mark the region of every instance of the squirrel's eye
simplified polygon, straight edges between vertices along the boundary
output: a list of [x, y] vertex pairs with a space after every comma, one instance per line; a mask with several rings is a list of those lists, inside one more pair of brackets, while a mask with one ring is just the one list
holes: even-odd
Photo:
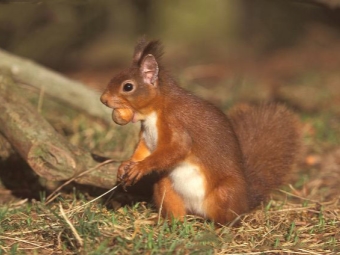
[[124, 83], [123, 90], [124, 92], [128, 92], [133, 90], [134, 86], [134, 85], [130, 83], [126, 83], [125, 85]]

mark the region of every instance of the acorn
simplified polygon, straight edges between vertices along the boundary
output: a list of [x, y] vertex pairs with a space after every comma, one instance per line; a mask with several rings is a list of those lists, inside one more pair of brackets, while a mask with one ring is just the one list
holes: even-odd
[[112, 113], [112, 118], [115, 123], [120, 125], [124, 125], [128, 123], [133, 120], [134, 112], [129, 108], [117, 108], [119, 109], [114, 109]]

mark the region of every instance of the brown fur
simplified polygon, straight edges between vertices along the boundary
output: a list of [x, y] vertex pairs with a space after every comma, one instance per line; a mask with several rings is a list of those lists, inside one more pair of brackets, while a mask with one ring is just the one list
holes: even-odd
[[[230, 114], [230, 119], [221, 111], [210, 103], [195, 96], [179, 87], [158, 63], [162, 53], [162, 47], [158, 41], [147, 42], [142, 40], [136, 45], [132, 66], [126, 70], [114, 77], [101, 97], [102, 102], [113, 108], [130, 108], [142, 122], [140, 141], [132, 158], [121, 165], [118, 172], [119, 179], [126, 185], [131, 185], [139, 180], [143, 176], [152, 172], [157, 172], [160, 176], [154, 187], [154, 200], [164, 216], [182, 218], [187, 214], [200, 214], [194, 211], [187, 210], [185, 199], [179, 194], [174, 189], [170, 173], [182, 162], [188, 162], [199, 167], [199, 175], [205, 180], [202, 187], [205, 191], [202, 206], [204, 210], [203, 216], [216, 222], [223, 223], [231, 221], [238, 215], [246, 212], [263, 201], [271, 190], [284, 182], [285, 178], [290, 171], [294, 162], [299, 145], [299, 135], [296, 117], [281, 105], [265, 105], [255, 108], [245, 106], [233, 109]], [[157, 127], [158, 138], [155, 148], [148, 148], [143, 137], [145, 117], [153, 111], [157, 116]], [[125, 83], [131, 83], [134, 87], [133, 91], [127, 92], [123, 90]]]
[[240, 144], [243, 156], [244, 167], [245, 173], [249, 188], [249, 206], [253, 208], [259, 205], [267, 196], [271, 190], [285, 183], [288, 176], [299, 152], [300, 144], [300, 130], [297, 117], [284, 106], [275, 104], [264, 104], [258, 107], [242, 106], [236, 107], [230, 111], [229, 116]]
[[156, 205], [159, 209], [161, 214], [165, 217], [169, 218], [170, 219], [173, 217], [181, 219], [185, 216], [186, 212], [182, 198], [173, 190], [171, 180], [165, 176], [164, 176], [159, 179], [159, 181], [155, 183], [154, 188], [154, 201]]

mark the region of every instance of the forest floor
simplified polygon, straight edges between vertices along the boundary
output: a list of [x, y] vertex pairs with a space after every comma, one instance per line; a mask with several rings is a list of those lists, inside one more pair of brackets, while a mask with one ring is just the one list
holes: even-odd
[[[181, 85], [215, 104], [226, 112], [233, 105], [239, 103], [259, 103], [265, 101], [272, 101], [284, 103], [299, 115], [302, 125], [304, 148], [289, 184], [275, 191], [268, 202], [241, 218], [241, 224], [236, 226], [216, 226], [210, 222], [197, 217], [188, 216], [184, 223], [176, 221], [166, 221], [159, 217], [158, 212], [148, 200], [142, 199], [129, 205], [121, 206], [133, 195], [114, 190], [113, 199], [107, 196], [91, 203], [86, 203], [101, 194], [103, 190], [75, 185], [69, 186], [48, 204], [46, 199], [49, 191], [58, 185], [37, 178], [17, 156], [12, 154], [2, 161], [0, 174], [3, 184], [0, 190], [0, 254], [187, 254], [340, 254], [340, 182], [340, 71], [340, 46], [324, 47], [302, 44], [297, 47], [276, 52], [266, 57], [254, 59], [231, 60], [223, 64], [213, 64], [188, 67], [174, 74]], [[121, 160], [126, 159], [131, 152], [136, 139], [113, 126], [108, 127], [80, 113], [60, 110], [60, 106], [50, 105], [47, 101], [43, 113], [56, 129], [67, 137], [71, 142], [104, 156]], [[67, 75], [98, 89], [98, 96], [114, 72], [110, 70], [98, 71], [81, 70]]]

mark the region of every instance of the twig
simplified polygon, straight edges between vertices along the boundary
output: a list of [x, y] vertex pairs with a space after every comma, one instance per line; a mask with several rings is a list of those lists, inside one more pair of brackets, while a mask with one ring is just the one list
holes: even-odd
[[246, 213], [242, 214], [237, 214], [235, 211], [229, 210], [237, 216], [232, 222], [228, 224], [229, 227], [233, 227], [234, 225], [238, 223], [238, 222], [241, 218], [242, 217], [245, 215], [246, 215]]
[[11, 207], [17, 207], [22, 205], [28, 202], [28, 201], [27, 197], [26, 199], [21, 200], [17, 202], [11, 204]]
[[58, 243], [57, 247], [59, 248], [57, 249], [62, 249], [62, 245], [60, 244], [62, 243], [61, 239], [62, 231], [60, 232], [59, 233], [57, 237]]
[[45, 248], [52, 245], [52, 244], [44, 246], [39, 245], [28, 241], [17, 238], [8, 237], [4, 236], [0, 236], [0, 239], [4, 239], [11, 240], [24, 243], [29, 244], [36, 247], [41, 248]]
[[[51, 202], [63, 193], [59, 192], [57, 193], [52, 197], [50, 197], [52, 194], [49, 196], [48, 197], [49, 201], [44, 203], [47, 204]], [[55, 193], [54, 191], [53, 193]]]
[[285, 194], [298, 198], [302, 200], [305, 200], [310, 201], [316, 203], [320, 203], [319, 201], [306, 198], [299, 196], [283, 190], [279, 189], [279, 191]]
[[56, 193], [57, 192], [62, 189], [62, 188], [70, 183], [76, 179], [86, 174], [87, 174], [92, 171], [106, 164], [118, 161], [114, 160], [110, 159], [112, 160], [107, 160], [97, 165], [96, 166], [85, 171], [80, 173], [67, 181], [61, 185], [55, 190], [46, 198], [45, 205], [46, 205], [54, 200], [57, 196], [54, 196]]
[[85, 207], [89, 204], [99, 199], [109, 193], [114, 190], [121, 185], [119, 184], [121, 183], [118, 184], [109, 190], [97, 197], [89, 201], [83, 205], [75, 208], [76, 209], [69, 210], [68, 213], [74, 212], [80, 209]]
[[83, 241], [82, 239], [77, 232], [75, 228], [67, 217], [65, 213], [61, 204], [61, 202], [59, 205], [61, 214], [64, 219], [65, 219], [66, 223], [70, 226], [71, 230], [75, 237], [78, 242], [79, 246], [82, 247], [83, 247]]
[[165, 196], [166, 192], [166, 188], [163, 193], [163, 194], [160, 206], [158, 213], [158, 219], [157, 224], [161, 223], [160, 222], [161, 214], [163, 206]]

